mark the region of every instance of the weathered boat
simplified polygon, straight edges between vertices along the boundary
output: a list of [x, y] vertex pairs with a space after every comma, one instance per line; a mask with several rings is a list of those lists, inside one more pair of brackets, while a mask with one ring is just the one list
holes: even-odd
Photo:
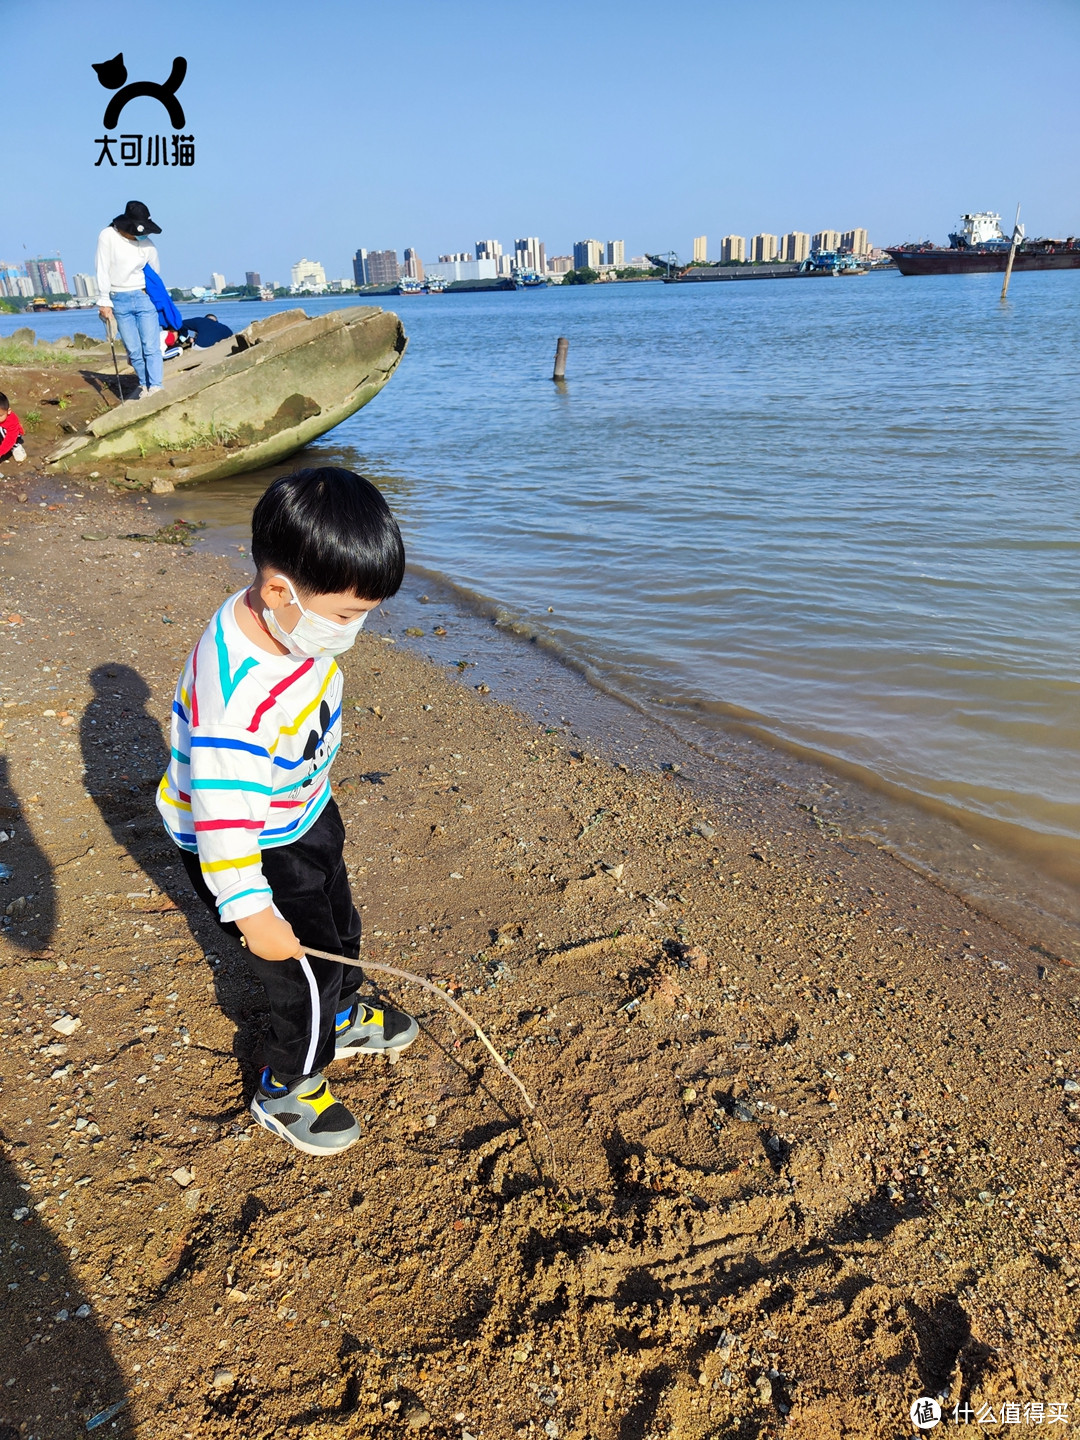
[[211, 347], [186, 351], [167, 365], [162, 392], [119, 405], [89, 422], [83, 433], [72, 437], [46, 458], [51, 469], [85, 475], [120, 476], [130, 481], [171, 480], [174, 484], [220, 478], [278, 463], [342, 422], [377, 395], [401, 361], [407, 342], [399, 317], [376, 307], [353, 306], [310, 319], [301, 309], [270, 315]]
[[[903, 276], [1005, 272], [1013, 239], [1002, 230], [1000, 215], [994, 212], [975, 212], [962, 215], [961, 229], [949, 235], [949, 247], [923, 243], [888, 247], [887, 252]], [[1061, 239], [1025, 238], [1023, 227], [1016, 223], [1017, 241], [1012, 264], [1013, 271], [1072, 269], [1080, 269], [1080, 238], [1073, 236]]]

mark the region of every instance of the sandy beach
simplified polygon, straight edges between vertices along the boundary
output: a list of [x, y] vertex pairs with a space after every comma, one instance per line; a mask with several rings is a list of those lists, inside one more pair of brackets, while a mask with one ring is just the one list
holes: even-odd
[[114, 1406], [99, 1433], [135, 1437], [382, 1437], [415, 1433], [445, 1440], [897, 1437], [911, 1434], [911, 1402], [934, 1396], [976, 1431], [1069, 1433], [1080, 1406], [1077, 1177], [1080, 1166], [1080, 971], [995, 924], [875, 848], [821, 822], [812, 794], [705, 799], [681, 770], [601, 759], [587, 740], [520, 715], [456, 648], [441, 667], [410, 651], [393, 613], [345, 659], [347, 734], [335, 774], [367, 957], [435, 977], [485, 1029], [538, 1104], [531, 1114], [470, 1032], [433, 998], [401, 985], [386, 991], [423, 1018], [424, 1036], [398, 1063], [335, 1064], [329, 1078], [363, 1124], [362, 1142], [335, 1162], [306, 1161], [254, 1127], [247, 1109], [257, 1071], [264, 1002], [241, 957], [195, 906], [153, 805], [175, 675], [210, 613], [242, 581], [236, 562], [138, 538], [156, 527], [143, 498], [46, 482], [23, 468], [0, 483], [0, 746], [2, 1073], [4, 1304], [0, 1317], [0, 1437], [67, 1440]]

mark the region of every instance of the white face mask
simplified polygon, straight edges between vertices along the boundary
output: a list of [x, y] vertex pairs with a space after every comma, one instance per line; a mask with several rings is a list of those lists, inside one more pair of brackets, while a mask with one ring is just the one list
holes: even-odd
[[301, 611], [300, 618], [292, 631], [285, 630], [277, 619], [275, 611], [265, 607], [262, 613], [268, 630], [291, 654], [299, 658], [316, 658], [326, 655], [338, 656], [348, 650], [353, 644], [367, 617], [367, 612], [361, 613], [356, 619], [344, 624], [336, 622], [305, 609], [299, 600], [291, 583], [285, 575], [275, 575], [288, 585], [293, 602]]

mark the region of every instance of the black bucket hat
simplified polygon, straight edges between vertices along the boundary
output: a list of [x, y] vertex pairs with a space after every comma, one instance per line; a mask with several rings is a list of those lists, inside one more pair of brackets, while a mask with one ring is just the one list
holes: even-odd
[[149, 209], [144, 203], [137, 201], [129, 201], [125, 207], [125, 211], [110, 222], [112, 226], [122, 230], [126, 233], [138, 236], [161, 233], [161, 227], [151, 219]]

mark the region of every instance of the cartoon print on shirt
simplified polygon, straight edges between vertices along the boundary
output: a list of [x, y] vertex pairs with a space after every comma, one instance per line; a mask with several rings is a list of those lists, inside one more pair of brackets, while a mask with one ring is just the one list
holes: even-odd
[[330, 750], [330, 735], [331, 711], [325, 699], [320, 704], [319, 717], [321, 728], [320, 732], [313, 729], [309, 732], [304, 749], [304, 758], [310, 763], [307, 775], [298, 788], [304, 788], [310, 785], [314, 776], [327, 760]]

